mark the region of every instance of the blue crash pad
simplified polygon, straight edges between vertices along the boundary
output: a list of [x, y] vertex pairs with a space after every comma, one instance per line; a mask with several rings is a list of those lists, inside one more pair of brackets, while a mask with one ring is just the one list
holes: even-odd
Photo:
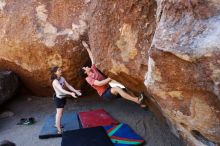
[[[63, 136], [61, 134], [57, 134], [57, 129], [54, 127], [55, 123], [55, 114], [53, 114], [51, 115], [45, 119], [45, 122], [43, 126], [39, 135], [39, 138], [42, 139], [50, 138], [55, 137], [59, 137]], [[74, 112], [70, 112], [66, 113], [64, 111], [64, 115], [62, 117], [61, 123], [64, 127], [63, 129], [64, 131], [68, 131], [73, 130], [80, 129], [79, 123], [77, 115], [78, 114]]]

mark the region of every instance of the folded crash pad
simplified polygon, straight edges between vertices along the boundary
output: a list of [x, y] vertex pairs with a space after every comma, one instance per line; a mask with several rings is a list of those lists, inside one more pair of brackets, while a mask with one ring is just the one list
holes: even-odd
[[[54, 125], [55, 125], [55, 114], [53, 114], [51, 115], [45, 119], [45, 121], [40, 133], [39, 136], [40, 139], [55, 137], [59, 137], [63, 136], [61, 134], [57, 134], [57, 130]], [[64, 131], [68, 131], [73, 130], [80, 129], [79, 122], [77, 116], [78, 115], [74, 112], [72, 112], [66, 113], [64, 111], [64, 115], [62, 117], [61, 124], [62, 124], [64, 128], [63, 129]]]
[[138, 135], [126, 124], [120, 123], [122, 124], [110, 126], [106, 126], [104, 127], [108, 134], [108, 135], [111, 139], [111, 140], [114, 144], [114, 146], [129, 146], [140, 145], [144, 143], [144, 139], [142, 138]]
[[86, 128], [77, 130], [69, 131], [63, 133], [62, 138], [61, 146], [114, 146], [108, 136], [106, 132], [103, 127], [94, 127], [92, 128]]
[[118, 123], [115, 119], [108, 114], [104, 109], [95, 109], [97, 110], [93, 110], [84, 112], [80, 112], [78, 113], [79, 119], [83, 128], [85, 128], [101, 126], [114, 125]]

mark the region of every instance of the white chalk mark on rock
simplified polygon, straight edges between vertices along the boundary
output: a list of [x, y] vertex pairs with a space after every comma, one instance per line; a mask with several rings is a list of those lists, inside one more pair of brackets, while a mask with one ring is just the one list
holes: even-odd
[[[72, 28], [67, 28], [58, 32], [58, 29], [49, 22], [47, 21], [48, 13], [47, 15], [48, 11], [46, 9], [45, 5], [39, 5], [36, 9], [38, 21], [40, 25], [41, 29], [39, 29], [39, 35], [38, 33], [37, 37], [43, 40], [41, 41], [48, 47], [52, 47], [56, 44], [56, 40], [57, 36], [66, 36], [65, 39], [68, 40], [75, 40], [75, 41], [79, 40], [80, 36], [84, 34], [86, 32], [87, 28], [87, 24], [85, 20], [87, 18], [83, 17], [87, 15], [83, 13], [81, 17], [80, 16], [79, 24], [72, 23]], [[85, 19], [82, 19], [83, 18]]]
[[6, 5], [6, 4], [5, 0], [0, 0], [0, 10], [3, 11], [3, 10]]

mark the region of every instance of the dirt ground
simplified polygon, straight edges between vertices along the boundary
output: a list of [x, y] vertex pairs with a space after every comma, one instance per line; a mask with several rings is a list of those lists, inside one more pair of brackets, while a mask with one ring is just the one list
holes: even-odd
[[[103, 108], [110, 113], [113, 117], [119, 121], [127, 124], [131, 126], [133, 130], [137, 132], [141, 136], [145, 139], [146, 143], [144, 146], [181, 146], [184, 144], [171, 133], [168, 127], [157, 120], [157, 119], [152, 112], [143, 110], [139, 106], [128, 101], [122, 99], [118, 99], [113, 101], [105, 101], [101, 99], [98, 95], [90, 95], [92, 96], [83, 97], [75, 101], [72, 99], [68, 99], [65, 111], [82, 111], [99, 108]], [[37, 137], [43, 125], [45, 118], [49, 115], [55, 112], [55, 107], [53, 101], [51, 97], [45, 98], [36, 97], [30, 96], [21, 96], [8, 103], [4, 109], [12, 111], [14, 114], [14, 116], [8, 118], [0, 119], [0, 141], [7, 139], [14, 142], [18, 146], [61, 146], [61, 138], [54, 138], [42, 140]], [[34, 117], [37, 121], [35, 124], [30, 126], [16, 125], [20, 118], [27, 118], [29, 117]]]

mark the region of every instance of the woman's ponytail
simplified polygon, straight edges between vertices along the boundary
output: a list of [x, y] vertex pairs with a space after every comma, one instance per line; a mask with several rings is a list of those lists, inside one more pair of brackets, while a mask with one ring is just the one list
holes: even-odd
[[50, 71], [51, 73], [51, 81], [55, 80], [56, 78], [57, 80], [57, 75], [55, 74], [56, 72], [59, 68], [58, 66], [53, 66], [55, 67], [52, 67]]

